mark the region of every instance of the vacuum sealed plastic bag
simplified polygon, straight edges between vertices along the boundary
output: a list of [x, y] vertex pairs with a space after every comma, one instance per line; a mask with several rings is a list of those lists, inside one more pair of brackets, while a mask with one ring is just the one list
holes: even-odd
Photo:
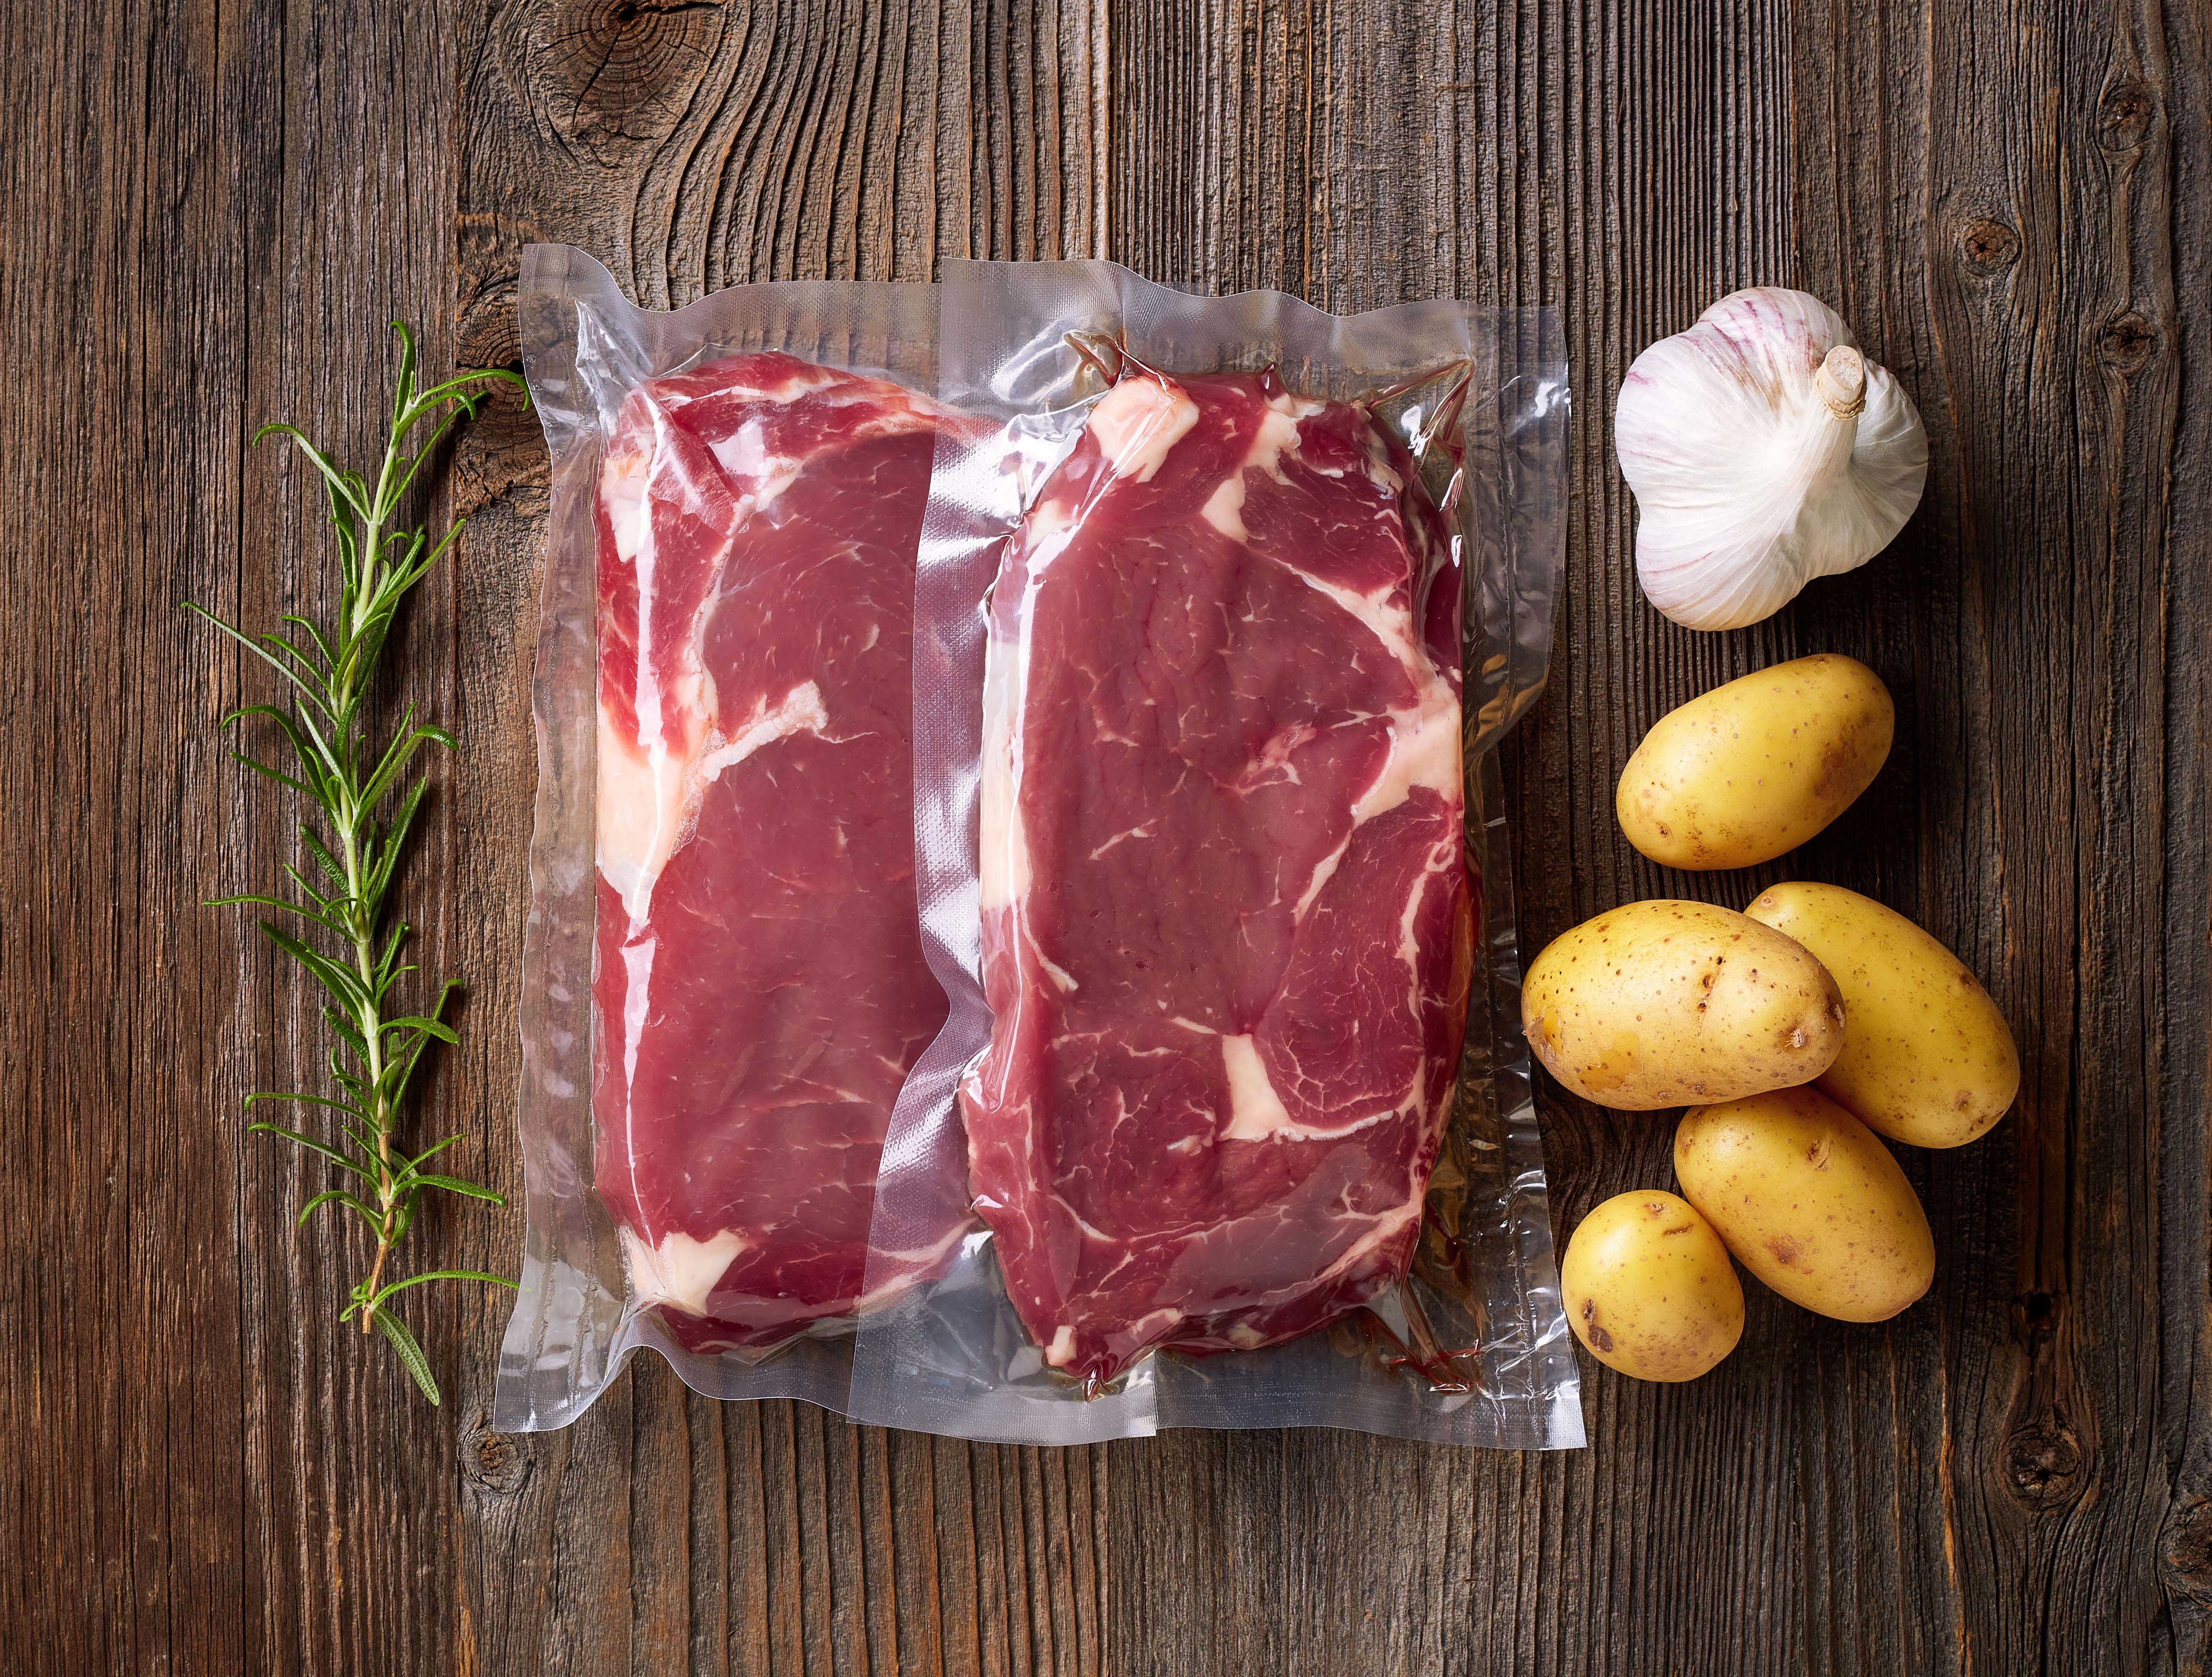
[[[1327, 1424], [1508, 1448], [1575, 1445], [1582, 1437], [1517, 1025], [1513, 932], [1488, 750], [1541, 686], [1561, 557], [1565, 374], [1549, 315], [1426, 302], [1340, 320], [1273, 293], [1205, 299], [1152, 285], [1109, 264], [946, 265], [939, 396], [981, 423], [940, 439], [915, 602], [917, 828], [924, 944], [952, 1003], [950, 1021], [907, 1081], [883, 1156], [869, 1290], [848, 1405], [855, 1418], [975, 1437], [1072, 1443], [1187, 1425]], [[918, 1281], [902, 1253], [927, 1250], [940, 1267]], [[957, 1258], [934, 1257], [967, 1216]]]
[[494, 1423], [504, 1428], [560, 1425], [588, 1405], [635, 1345], [659, 1348], [696, 1388], [725, 1397], [792, 1395], [842, 1407], [854, 1313], [895, 1296], [949, 1256], [968, 1220], [962, 1212], [870, 1267], [869, 1238], [880, 1143], [907, 1070], [946, 1018], [945, 995], [925, 963], [916, 916], [913, 846], [911, 619], [915, 551], [936, 443], [950, 417], [930, 398], [937, 302], [933, 287], [815, 282], [738, 287], [665, 315], [632, 308], [601, 266], [565, 247], [527, 253], [520, 301], [526, 364], [553, 455], [554, 495], [535, 692], [542, 763], [525, 982], [522, 1107], [530, 1221], [522, 1287], [503, 1351]]

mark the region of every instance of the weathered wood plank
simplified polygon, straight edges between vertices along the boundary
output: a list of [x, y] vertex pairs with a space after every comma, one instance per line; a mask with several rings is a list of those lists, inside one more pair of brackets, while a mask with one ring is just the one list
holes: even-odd
[[[450, 198], [439, 28], [426, 8], [290, 18], [273, 6], [193, 15], [121, 3], [8, 15], [5, 314], [25, 370], [0, 425], [21, 535], [9, 544], [9, 666], [23, 670], [1, 776], [13, 812], [6, 874], [10, 1033], [8, 1185], [9, 1345], [10, 1477], [22, 1486], [15, 1552], [40, 1558], [11, 1588], [3, 1642], [54, 1669], [227, 1670], [334, 1666], [343, 1648], [376, 1646], [398, 1667], [428, 1665], [452, 1599], [441, 1582], [457, 1535], [441, 1463], [450, 1430], [411, 1410], [385, 1363], [343, 1343], [324, 1304], [349, 1276], [334, 1223], [292, 1237], [283, 1220], [310, 1179], [294, 1159], [241, 1133], [241, 1092], [315, 1074], [302, 998], [252, 945], [250, 926], [199, 909], [200, 895], [270, 878], [289, 836], [217, 745], [216, 720], [255, 685], [237, 658], [175, 609], [186, 596], [258, 622], [328, 601], [329, 556], [313, 505], [276, 455], [246, 454], [252, 423], [289, 412], [354, 445], [372, 433], [390, 357], [380, 325], [402, 301], [442, 338]], [[452, 677], [432, 658], [406, 690], [446, 710]], [[433, 959], [451, 956], [438, 899], [419, 904]], [[433, 599], [412, 631], [441, 634]]]
[[[1132, 125], [1182, 137], [1212, 200], [1252, 208], [1255, 219], [1169, 277], [1278, 285], [1346, 309], [1444, 291], [1500, 302], [1565, 304], [1577, 393], [1570, 583], [1551, 695], [1508, 755], [1522, 822], [1519, 881], [1531, 943], [1616, 900], [1657, 893], [1616, 832], [1606, 793], [1643, 727], [1680, 698], [1775, 656], [1771, 643], [1673, 631], [1643, 605], [1626, 565], [1630, 502], [1610, 461], [1608, 395], [1634, 351], [1733, 286], [1771, 276], [1787, 242], [1786, 156], [1772, 146], [1789, 101], [1773, 9], [1569, 7], [1222, 6], [1207, 8], [1209, 40], [1297, 43], [1320, 69], [1310, 115], [1287, 108], [1256, 146], [1191, 125], [1182, 113], [1237, 62], [1166, 55]], [[1113, 1639], [1134, 1671], [1218, 1669], [1245, 1637], [1261, 1637], [1268, 1667], [1304, 1670], [1786, 1669], [1796, 1639], [1776, 1619], [1802, 1586], [1790, 1522], [1790, 1424], [1778, 1368], [1743, 1358], [1689, 1395], [1596, 1381], [1586, 1398], [1596, 1451], [1574, 1462], [1522, 1463], [1346, 1437], [1170, 1438], [1114, 1451]], [[1665, 1126], [1558, 1101], [1546, 1107], [1562, 1229], [1599, 1197], [1667, 1176]], [[1177, 194], [1154, 199], [1164, 229], [1115, 223], [1115, 254], [1156, 271], [1176, 259]], [[1753, 1333], [1797, 1332], [1778, 1308], [1760, 1308]], [[1246, 185], [1247, 170], [1302, 183], [1288, 193]], [[1612, 1640], [1627, 1614], [1641, 1625], [1632, 1651]], [[1518, 1587], [1492, 1577], [1510, 1554]], [[1726, 1546], [1697, 1536], [1726, 1523]]]
[[[103, 0], [1, 14], [0, 303], [25, 394], [0, 406], [0, 490], [26, 514], [4, 552], [0, 803], [27, 841], [0, 847], [0, 1509], [29, 1565], [0, 1569], [0, 1646], [27, 1628], [54, 1671], [769, 1672], [2201, 1670], [2212, 1590], [2212, 1431], [2204, 1422], [2212, 820], [2205, 781], [2212, 586], [2202, 558], [2212, 410], [2182, 399], [2202, 357], [2212, 82], [2203, 20], [2155, 5], [1786, 9], [1777, 0], [1463, 0], [1441, 12], [1392, 0], [885, 0], [155, 9]], [[172, 609], [186, 595], [257, 621], [329, 598], [319, 509], [297, 470], [245, 449], [252, 424], [281, 414], [356, 445], [374, 434], [392, 314], [422, 324], [432, 362], [511, 360], [515, 253], [540, 236], [586, 245], [648, 303], [786, 274], [927, 277], [945, 255], [1113, 254], [1164, 279], [1285, 288], [1343, 308], [1434, 291], [1565, 307], [1577, 393], [1571, 583], [1548, 698], [1507, 750], [1527, 941], [1638, 894], [1745, 898], [1786, 868], [1715, 880], [1652, 869], [1619, 840], [1605, 794], [1643, 728], [1689, 693], [1777, 657], [1832, 647], [1873, 662], [1899, 700], [1899, 747], [1869, 797], [1787, 867], [1881, 894], [1954, 942], [2014, 1018], [2029, 1065], [2021, 1113], [1975, 1149], [1910, 1159], [1944, 1254], [1936, 1294], [1881, 1329], [1822, 1324], [1757, 1293], [1743, 1353], [1694, 1387], [1643, 1388], [1586, 1367], [1592, 1450], [1573, 1459], [1487, 1457], [1328, 1434], [1176, 1436], [1090, 1452], [1025, 1452], [857, 1430], [802, 1406], [708, 1405], [648, 1362], [566, 1434], [506, 1440], [483, 1424], [500, 1302], [447, 1292], [416, 1317], [453, 1398], [435, 1416], [327, 1320], [355, 1255], [331, 1227], [293, 1235], [281, 1219], [320, 1179], [239, 1135], [242, 1091], [316, 1074], [313, 1011], [237, 923], [193, 905], [289, 857], [289, 827], [222, 756], [213, 725], [254, 677]], [[1633, 588], [1632, 506], [1609, 456], [1610, 392], [1635, 351], [1736, 284], [1796, 282], [1832, 299], [1920, 399], [1935, 449], [1929, 503], [1893, 552], [1748, 634], [1695, 637], [1661, 623]], [[463, 737], [421, 851], [422, 954], [471, 977], [465, 1038], [430, 1092], [495, 1184], [514, 1186], [513, 1013], [533, 765], [526, 692], [545, 475], [533, 420], [499, 408], [455, 450], [449, 503], [475, 521], [453, 565], [410, 614], [402, 681]], [[1545, 1111], [1560, 1229], [1606, 1193], [1667, 1178], [1667, 1125], [1550, 1099]], [[430, 1226], [444, 1256], [508, 1267], [516, 1218], [472, 1213]]]
[[[514, 357], [514, 281], [522, 243], [565, 239], [600, 254], [641, 302], [666, 307], [744, 280], [805, 277], [928, 278], [942, 255], [1058, 256], [1099, 248], [1101, 109], [1091, 79], [1103, 8], [792, 4], [672, 8], [578, 4], [487, 9], [468, 21], [460, 52], [460, 356], [499, 363]], [[725, 1408], [688, 1395], [659, 1360], [647, 1357], [566, 1438], [500, 1440], [494, 1448], [530, 1465], [500, 1507], [482, 1497], [468, 1527], [470, 1618], [514, 1669], [770, 1672], [1063, 1674], [1101, 1670], [1099, 1464], [1089, 1451], [1059, 1456], [886, 1436], [791, 1404]], [[476, 717], [526, 784], [499, 787], [468, 826], [502, 829], [479, 895], [509, 963], [520, 946], [531, 740], [526, 685], [545, 479], [534, 426], [491, 421], [463, 439], [457, 460], [463, 498], [482, 506], [459, 556], [464, 571], [489, 580], [483, 620], [513, 627], [484, 651]], [[571, 1614], [601, 1626], [586, 1655], [565, 1628]], [[469, 1373], [470, 1402], [488, 1395], [488, 1364]], [[512, 1235], [481, 1255], [506, 1264]]]

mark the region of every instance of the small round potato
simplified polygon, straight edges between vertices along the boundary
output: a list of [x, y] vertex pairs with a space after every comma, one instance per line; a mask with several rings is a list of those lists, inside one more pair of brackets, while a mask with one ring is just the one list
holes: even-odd
[[2021, 1079], [2017, 1049], [2002, 1014], [1972, 973], [1936, 938], [1887, 906], [1839, 887], [1798, 882], [1775, 886], [1750, 904], [1748, 915], [1802, 943], [1827, 967], [1844, 997], [1848, 1021], [1844, 1050], [1818, 1080], [1820, 1088], [1875, 1131], [1900, 1142], [1927, 1148], [1954, 1147], [1977, 1139], [2009, 1110]]
[[1854, 1322], [1887, 1320], [1920, 1298], [1933, 1280], [1935, 1254], [1929, 1223], [1912, 1188], [1880, 1139], [1841, 1107], [1813, 1088], [1781, 1089], [1741, 1101], [1690, 1109], [1678, 1125], [1674, 1165], [1685, 1196], [1712, 1223], [1733, 1254], [1774, 1291], [1816, 1314]]
[[1597, 1360], [1636, 1379], [1671, 1382], [1695, 1379], [1719, 1363], [1738, 1344], [1744, 1321], [1744, 1297], [1726, 1247], [1708, 1222], [1690, 1204], [1669, 1192], [1649, 1190], [1615, 1196], [1593, 1210], [1575, 1230], [1560, 1265], [1562, 1296], [1573, 1332]]
[[1692, 901], [1659, 899], [1624, 905], [1573, 928], [1547, 947], [1528, 968], [1522, 991], [1523, 1031], [1547, 1069], [1570, 1090], [1601, 1106], [1637, 1111], [1725, 1100], [1811, 1081], [1832, 1062], [1844, 1042], [1845, 1009], [1834, 983], [1815, 958], [1790, 939], [1728, 909]]
[[1771, 859], [1808, 841], [1838, 816], [1872, 782], [1889, 753], [1894, 720], [1893, 702], [1874, 672], [1847, 656], [1825, 654], [1786, 662], [1712, 690], [1667, 714], [1650, 730], [1623, 770], [1616, 796], [1617, 819], [1633, 846], [1653, 861], [1692, 871], [1740, 868]]

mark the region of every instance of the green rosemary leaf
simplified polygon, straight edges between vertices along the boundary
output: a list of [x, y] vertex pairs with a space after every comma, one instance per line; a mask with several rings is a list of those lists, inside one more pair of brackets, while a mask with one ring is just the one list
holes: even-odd
[[318, 912], [327, 918], [333, 910], [333, 899], [323, 897], [302, 872], [295, 866], [290, 863], [280, 864], [281, 869], [285, 875], [303, 895], [317, 906]]
[[411, 700], [405, 707], [394, 729], [393, 741], [388, 748], [386, 760], [390, 759], [388, 753], [398, 750], [414, 726], [416, 706]]
[[398, 340], [401, 352], [400, 364], [394, 381], [391, 428], [395, 437], [402, 436], [407, 431], [409, 410], [416, 400], [416, 344], [411, 330], [404, 321], [394, 320], [387, 324]]
[[256, 704], [239, 707], [223, 719], [227, 727], [251, 717], [268, 717], [285, 737], [312, 788], [311, 795], [319, 803], [325, 799], [330, 776], [335, 771], [335, 765], [311, 743], [310, 735], [295, 723], [291, 717], [272, 706]]
[[249, 1107], [258, 1101], [315, 1105], [359, 1116], [360, 1108], [352, 1103], [302, 1093], [255, 1092], [246, 1096], [244, 1104]]
[[458, 1035], [452, 1028], [435, 1020], [419, 1016], [403, 1016], [385, 1021], [382, 1028], [387, 1034], [411, 1030], [420, 1031], [450, 1044], [458, 1043]]
[[306, 967], [341, 1004], [356, 1008], [368, 998], [360, 977], [269, 922], [258, 922], [258, 926], [268, 940]]
[[248, 769], [293, 790], [302, 797], [313, 799], [318, 796], [307, 785], [240, 752], [234, 751], [229, 753], [232, 759]]
[[358, 513], [367, 511], [360, 506], [352, 485], [346, 481], [347, 477], [295, 426], [283, 422], [271, 422], [260, 426], [250, 438], [250, 446], [257, 446], [271, 435], [289, 438], [319, 473], [331, 490], [334, 500], [334, 516], [340, 509], [340, 505]]
[[429, 1159], [465, 1138], [463, 1134], [456, 1133], [442, 1139], [410, 1161], [404, 1161], [397, 1180], [404, 1183], [411, 1179]]
[[299, 648], [285, 637], [272, 631], [264, 631], [257, 637], [273, 654], [281, 652], [292, 659], [300, 666], [307, 679], [319, 681], [324, 679], [325, 672]]
[[371, 965], [370, 976], [380, 1001], [383, 994], [398, 978], [415, 968], [401, 963], [398, 958], [410, 928], [403, 921], [395, 930], [386, 942], [381, 955]]
[[340, 1007], [349, 1012], [357, 1010], [366, 998], [362, 983], [355, 973], [268, 922], [257, 923], [264, 936], [312, 973]]
[[457, 521], [432, 548], [414, 561], [405, 572], [410, 586], [433, 568], [465, 526], [465, 521]]
[[356, 1196], [343, 1190], [331, 1189], [318, 1193], [307, 1201], [294, 1223], [295, 1228], [303, 1228], [313, 1211], [325, 1204], [335, 1203], [353, 1210], [367, 1221], [373, 1230], [380, 1228], [380, 1218], [376, 1211]]
[[369, 1057], [367, 1037], [351, 1021], [335, 1009], [326, 1005], [321, 1010], [325, 1024], [353, 1051], [357, 1060], [366, 1062]]
[[516, 1290], [516, 1284], [507, 1278], [480, 1271], [453, 1269], [432, 1271], [418, 1274], [385, 1286], [377, 1296], [373, 1308], [380, 1308], [384, 1301], [398, 1292], [423, 1283], [439, 1280], [473, 1280]]
[[411, 826], [428, 784], [426, 778], [417, 781], [406, 795], [392, 819], [381, 841], [381, 857], [378, 878], [387, 878]]
[[228, 637], [236, 643], [264, 662], [312, 701], [318, 698], [313, 690], [290, 669], [228, 622], [191, 601], [181, 602], [182, 608], [198, 615]]
[[303, 822], [299, 830], [303, 846], [307, 849], [334, 883], [343, 887], [347, 884], [345, 874], [320, 838]]
[[429, 1402], [434, 1406], [441, 1403], [440, 1391], [423, 1352], [410, 1330], [394, 1315], [373, 1305], [368, 1312], [378, 1327], [396, 1349], [404, 1364]]
[[398, 736], [361, 795], [363, 808], [373, 808], [378, 804], [423, 741], [441, 736], [441, 730], [417, 729]]
[[204, 899], [202, 906], [214, 907], [247, 905], [264, 906], [296, 914], [336, 935], [343, 936], [343, 930], [321, 912], [286, 899], [271, 896], [248, 893], [232, 897]]
[[325, 668], [333, 665], [336, 661], [330, 646], [319, 626], [311, 619], [299, 615], [287, 614], [279, 619], [283, 623], [293, 625], [307, 636], [318, 652]]
[[367, 1159], [375, 1160], [380, 1157], [379, 1138], [373, 1130], [363, 1123], [349, 1119], [340, 1125], [346, 1136]]
[[398, 1055], [386, 1074], [388, 1081], [387, 1095], [395, 1101], [403, 1100], [422, 1054], [434, 1039], [418, 1035]]
[[508, 369], [491, 368], [460, 375], [416, 398], [417, 405], [425, 407], [450, 399], [466, 405], [466, 411], [472, 418], [486, 397], [469, 388], [493, 381], [502, 381], [521, 393], [526, 408], [528, 402], [528, 384], [521, 375]]
[[263, 1121], [248, 1125], [249, 1132], [264, 1132], [272, 1134], [321, 1155], [337, 1165], [368, 1180], [374, 1181], [374, 1173], [337, 1150], [315, 1138], [288, 1128]]
[[505, 1197], [495, 1191], [468, 1180], [433, 1174], [420, 1174], [413, 1179], [415, 1183], [504, 1206], [506, 1202]]
[[[431, 1038], [426, 1034], [420, 1034], [413, 1040], [395, 1063], [392, 1074], [394, 1080], [392, 1094], [395, 1100], [403, 1092]], [[434, 1012], [441, 1015], [447, 999], [459, 987], [457, 981], [449, 981], [439, 998]]]
[[[339, 515], [337, 503], [334, 494], [332, 497], [333, 514], [330, 521], [339, 545], [341, 577], [344, 592], [349, 595], [358, 586], [360, 572], [356, 540], [349, 524]], [[337, 637], [337, 645], [343, 647], [344, 632], [341, 627]], [[338, 662], [335, 655], [331, 661], [333, 669]]]
[[[333, 790], [343, 790], [346, 777], [345, 759], [310, 716], [302, 710], [297, 717], [298, 731], [305, 734], [309, 743], [306, 747], [300, 747], [296, 733], [292, 738], [303, 760], [311, 760], [321, 767], [323, 777], [316, 799], [328, 808], [334, 802]], [[342, 739], [342, 729], [332, 730]]]

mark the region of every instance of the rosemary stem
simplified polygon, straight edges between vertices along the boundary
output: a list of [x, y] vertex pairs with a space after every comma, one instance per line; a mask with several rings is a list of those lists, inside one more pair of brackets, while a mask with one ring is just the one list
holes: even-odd
[[[364, 1066], [372, 1097], [369, 1110], [377, 1150], [378, 1241], [363, 1298], [374, 1300], [394, 1236], [397, 1212], [391, 1167], [391, 1137], [394, 1116], [385, 1088], [385, 1058], [380, 1007], [373, 1002], [363, 1006], [358, 1022], [367, 1051]], [[374, 986], [374, 928], [364, 924], [357, 912], [349, 927], [356, 968], [366, 988]], [[342, 836], [348, 889], [358, 901], [362, 887], [358, 832], [349, 826]], [[362, 1310], [362, 1332], [370, 1332], [376, 1308], [372, 1302]]]
[[[341, 752], [349, 792], [341, 824], [346, 887], [352, 905], [348, 924], [356, 967], [368, 996], [358, 1021], [366, 1051], [364, 1067], [371, 1095], [368, 1112], [377, 1150], [377, 1242], [369, 1273], [362, 1291], [361, 1333], [370, 1334], [377, 1308], [374, 1301], [395, 1236], [398, 1211], [391, 1162], [391, 1137], [395, 1117], [386, 1088], [381, 1006], [375, 997], [375, 927], [370, 921], [361, 863], [362, 827], [368, 814], [356, 801], [359, 772], [350, 723], [341, 727]], [[380, 592], [382, 534], [395, 445], [388, 443], [374, 494], [362, 520], [361, 570], [349, 638], [351, 645], [339, 692], [343, 716], [350, 718], [363, 696], [357, 690], [360, 637], [366, 625], [365, 610]]]

